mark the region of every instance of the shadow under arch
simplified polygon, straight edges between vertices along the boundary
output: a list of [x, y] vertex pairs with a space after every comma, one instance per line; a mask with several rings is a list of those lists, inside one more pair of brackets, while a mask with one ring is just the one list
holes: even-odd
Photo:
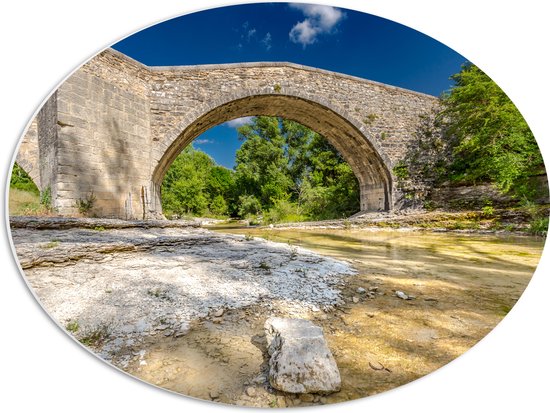
[[152, 174], [152, 208], [156, 213], [161, 213], [160, 189], [164, 176], [172, 162], [182, 150], [201, 134], [215, 126], [233, 119], [249, 116], [277, 116], [296, 121], [324, 136], [336, 149], [350, 166], [359, 182], [360, 190], [360, 211], [386, 211], [392, 209], [392, 180], [389, 160], [373, 140], [369, 139], [365, 126], [356, 121], [353, 117], [321, 99], [314, 100], [310, 97], [297, 96], [296, 93], [275, 92], [272, 87], [262, 90], [245, 92], [238, 96], [234, 95], [225, 102], [216, 101], [202, 105], [186, 115], [183, 121], [159, 142], [158, 160]]

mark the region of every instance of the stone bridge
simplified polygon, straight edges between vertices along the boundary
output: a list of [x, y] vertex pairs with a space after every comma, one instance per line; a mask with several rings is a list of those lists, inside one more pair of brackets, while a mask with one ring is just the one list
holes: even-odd
[[62, 216], [77, 214], [76, 202], [94, 194], [95, 200], [92, 214], [101, 217], [136, 219], [158, 217], [162, 214], [160, 186], [167, 169], [180, 151], [202, 133], [217, 124], [243, 116], [266, 115], [279, 116], [295, 120], [325, 136], [351, 166], [360, 184], [360, 203], [362, 211], [397, 210], [403, 201], [391, 170], [404, 155], [407, 145], [414, 139], [421, 115], [429, 112], [439, 102], [435, 97], [346, 75], [289, 63], [252, 63], [167, 67], [148, 67], [109, 48], [93, 58], [73, 73], [49, 98], [31, 124], [19, 147], [17, 162], [29, 173], [41, 190], [50, 189], [53, 205]]

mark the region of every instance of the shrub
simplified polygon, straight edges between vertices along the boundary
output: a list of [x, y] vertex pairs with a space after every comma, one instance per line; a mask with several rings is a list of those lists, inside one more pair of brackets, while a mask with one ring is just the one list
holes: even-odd
[[75, 204], [81, 214], [86, 215], [93, 209], [96, 198], [93, 192], [93, 190], [90, 194], [86, 195], [85, 199], [78, 199]]

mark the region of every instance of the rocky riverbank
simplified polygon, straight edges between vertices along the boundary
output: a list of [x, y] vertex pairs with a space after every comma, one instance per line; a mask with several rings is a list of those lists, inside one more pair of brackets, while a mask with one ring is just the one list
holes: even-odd
[[270, 309], [285, 308], [285, 313], [328, 310], [343, 302], [339, 294], [345, 276], [356, 273], [348, 263], [325, 257], [302, 248], [251, 237], [213, 233], [207, 230], [186, 227], [170, 228], [161, 227], [104, 229], [104, 224], [95, 229], [77, 228], [39, 230], [26, 228], [12, 228], [12, 236], [19, 260], [29, 284], [48, 313], [80, 342], [89, 346], [104, 360], [114, 361], [124, 369], [131, 357], [126, 348], [135, 348], [144, 337], [159, 335], [179, 337], [186, 334], [193, 322], [207, 318], [216, 321], [227, 311], [257, 305]]
[[[96, 354], [127, 373], [143, 381], [180, 394], [223, 403], [259, 407], [278, 407], [326, 404], [355, 399], [390, 390], [432, 372], [465, 352], [497, 325], [520, 297], [538, 263], [544, 240], [539, 237], [490, 236], [420, 232], [409, 230], [404, 232], [346, 228], [325, 230], [237, 228], [233, 235], [214, 233], [182, 222], [160, 223], [126, 223], [87, 221], [87, 229], [55, 217], [54, 223], [35, 218], [12, 226], [12, 237], [27, 281], [38, 299], [62, 328]], [[274, 389], [270, 382], [266, 322], [271, 317], [307, 318], [322, 329], [341, 375], [341, 390], [330, 394], [293, 394]]]
[[531, 210], [524, 208], [495, 209], [489, 208], [483, 210], [461, 211], [439, 211], [407, 210], [392, 212], [375, 212], [359, 213], [349, 218], [333, 220], [274, 224], [272, 228], [281, 229], [295, 228], [300, 229], [394, 229], [406, 231], [456, 232], [461, 233], [496, 234], [533, 235], [546, 235], [531, 231], [531, 225], [535, 219], [549, 216], [550, 207], [541, 205]]

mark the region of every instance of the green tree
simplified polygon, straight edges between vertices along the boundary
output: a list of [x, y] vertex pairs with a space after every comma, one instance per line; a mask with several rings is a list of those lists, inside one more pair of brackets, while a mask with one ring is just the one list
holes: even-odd
[[162, 188], [162, 203], [163, 209], [167, 215], [171, 215], [176, 214], [180, 215], [189, 214], [201, 215], [208, 212], [208, 207], [211, 201], [210, 195], [207, 191], [207, 180], [215, 163], [208, 155], [203, 152], [195, 150], [192, 146], [188, 146], [176, 158], [168, 170], [163, 181]]
[[262, 210], [267, 213], [267, 219], [271, 221], [284, 220], [297, 220], [302, 211], [311, 219], [326, 219], [350, 215], [359, 210], [359, 192], [357, 180], [350, 167], [326, 139], [303, 125], [293, 121], [274, 117], [256, 117], [252, 124], [239, 128], [240, 137], [244, 142], [237, 152], [236, 163], [236, 187], [242, 196], [241, 200], [247, 203], [243, 210], [249, 211], [252, 204], [249, 195], [259, 202]]
[[39, 196], [40, 191], [29, 175], [16, 163], [15, 163], [13, 167], [10, 179], [10, 188], [16, 188], [24, 191], [31, 192]]
[[286, 142], [281, 130], [279, 118], [261, 116], [254, 118], [253, 122], [238, 129], [239, 137], [243, 142], [236, 154], [235, 181], [240, 195], [253, 196], [259, 201], [263, 209], [267, 209], [272, 206], [277, 199], [284, 198], [291, 189], [293, 184], [288, 172], [288, 159], [285, 155], [286, 147]]
[[451, 77], [455, 83], [454, 87], [442, 97], [443, 109], [440, 115], [446, 134], [454, 139], [452, 154], [453, 158], [449, 170], [450, 176], [455, 180], [469, 182], [487, 181], [492, 182], [501, 190], [515, 195], [532, 196], [532, 189], [529, 183], [532, 176], [544, 173], [543, 159], [532, 133], [522, 115], [501, 88], [481, 70], [473, 64], [465, 64], [460, 72]]

